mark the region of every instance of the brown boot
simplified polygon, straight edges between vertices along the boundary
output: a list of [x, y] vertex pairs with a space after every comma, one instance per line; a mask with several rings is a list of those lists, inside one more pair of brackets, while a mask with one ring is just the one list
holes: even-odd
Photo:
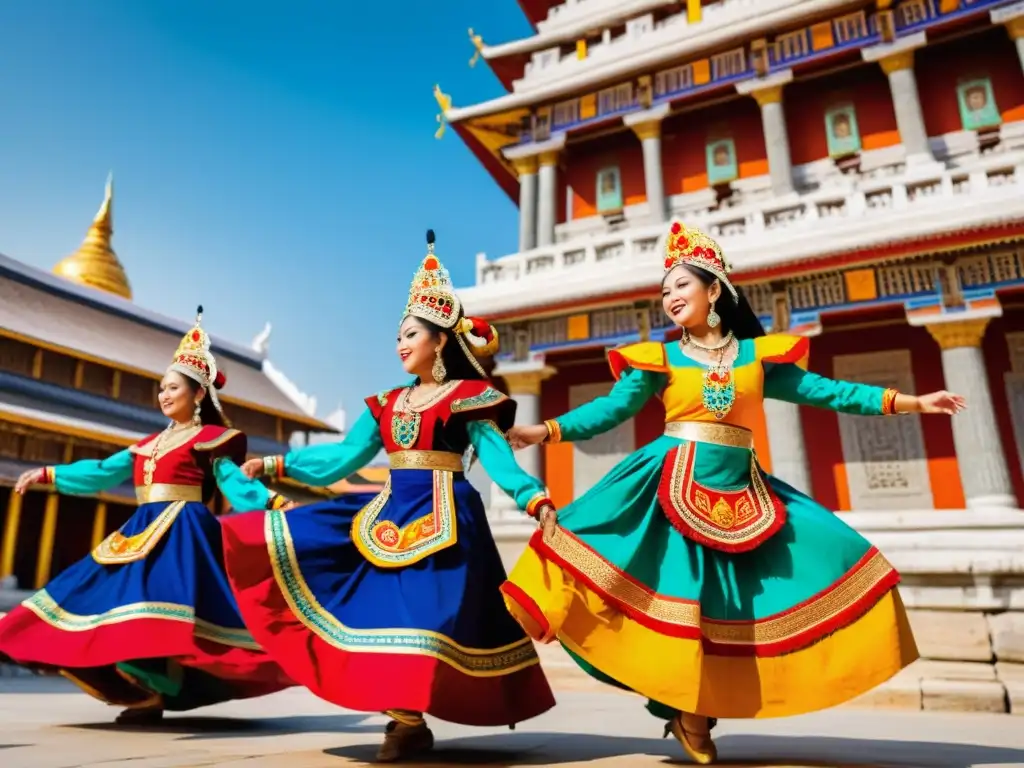
[[384, 740], [380, 747], [376, 756], [376, 762], [395, 762], [427, 752], [433, 748], [434, 742], [433, 734], [422, 719], [415, 725], [401, 723], [395, 719], [387, 724]]
[[710, 725], [707, 717], [685, 713], [681, 713], [671, 720], [666, 727], [666, 731], [671, 733], [680, 743], [689, 757], [696, 763], [700, 765], [708, 765], [717, 761], [717, 750], [710, 734]]

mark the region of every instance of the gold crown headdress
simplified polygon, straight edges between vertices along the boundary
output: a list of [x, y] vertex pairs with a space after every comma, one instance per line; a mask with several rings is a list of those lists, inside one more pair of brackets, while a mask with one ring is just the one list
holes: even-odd
[[427, 231], [427, 253], [413, 279], [410, 289], [404, 316], [413, 316], [454, 332], [455, 338], [472, 365], [482, 375], [487, 375], [477, 358], [493, 356], [498, 351], [499, 343], [497, 331], [483, 319], [464, 317], [460, 300], [456, 294], [449, 274], [435, 254], [435, 235], [432, 229]]
[[689, 265], [703, 270], [712, 274], [727, 288], [734, 299], [738, 299], [738, 293], [728, 277], [731, 269], [723, 254], [719, 245], [710, 237], [698, 229], [687, 227], [679, 221], [673, 221], [665, 243], [665, 258], [664, 265], [666, 273], [679, 265]]
[[227, 378], [218, 370], [216, 361], [211, 351], [211, 341], [202, 326], [203, 306], [197, 307], [197, 314], [193, 328], [184, 336], [177, 349], [168, 371], [174, 371], [191, 379], [204, 388], [218, 411], [223, 415], [216, 390], [224, 386]]

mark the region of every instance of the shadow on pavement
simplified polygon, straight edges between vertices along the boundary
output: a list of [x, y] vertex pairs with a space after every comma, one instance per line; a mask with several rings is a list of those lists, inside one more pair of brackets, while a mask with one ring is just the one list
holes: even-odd
[[[886, 741], [850, 738], [780, 737], [729, 735], [718, 739], [719, 759], [716, 765], [757, 768], [805, 766], [811, 768], [968, 768], [974, 766], [1024, 764], [1024, 750], [1003, 748], [916, 741]], [[638, 755], [663, 756], [665, 765], [692, 765], [676, 742], [669, 740], [573, 734], [522, 733], [492, 735], [440, 741], [432, 752], [414, 761], [401, 763], [407, 768], [423, 766], [497, 767], [556, 765]], [[372, 762], [378, 743], [348, 746], [325, 750], [325, 755], [363, 762]]]
[[65, 724], [58, 727], [96, 731], [144, 733], [183, 734], [177, 741], [197, 741], [244, 736], [248, 738], [265, 737], [304, 732], [377, 733], [381, 731], [381, 725], [363, 724], [367, 716], [355, 714], [288, 716], [268, 718], [236, 718], [185, 716], [176, 716], [172, 713], [159, 723], [146, 725], [118, 725], [112, 721], [99, 723]]

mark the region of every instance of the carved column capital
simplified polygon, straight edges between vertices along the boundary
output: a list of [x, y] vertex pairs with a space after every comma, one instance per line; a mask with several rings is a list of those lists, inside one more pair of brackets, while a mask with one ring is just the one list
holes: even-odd
[[661, 137], [661, 119], [634, 124], [630, 126], [638, 138], [642, 141], [646, 139]]
[[913, 68], [914, 64], [914, 49], [909, 49], [896, 52], [878, 59], [880, 65], [883, 71], [886, 75], [890, 75], [894, 72]]
[[512, 159], [511, 162], [516, 172], [519, 176], [533, 174], [537, 173], [538, 163], [536, 154]]
[[557, 372], [553, 367], [545, 366], [523, 370], [517, 370], [495, 371], [495, 375], [501, 376], [507, 383], [510, 395], [514, 398], [518, 395], [530, 395], [539, 396], [541, 391], [541, 383], [552, 376]]
[[1011, 19], [1006, 23], [1006, 27], [1011, 39], [1016, 40], [1024, 38], [1024, 15]]
[[774, 85], [763, 89], [752, 91], [751, 94], [755, 99], [760, 107], [764, 107], [769, 104], [778, 103], [782, 102], [782, 85]]
[[947, 350], [966, 347], [980, 347], [989, 322], [991, 318], [977, 318], [975, 319], [951, 321], [928, 324], [926, 328], [939, 345], [942, 350]]
[[540, 166], [545, 167], [557, 166], [559, 161], [560, 154], [560, 150], [547, 150], [539, 154], [539, 162]]

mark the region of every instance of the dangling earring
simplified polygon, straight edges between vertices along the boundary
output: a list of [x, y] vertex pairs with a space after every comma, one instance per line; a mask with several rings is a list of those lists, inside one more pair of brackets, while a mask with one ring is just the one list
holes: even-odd
[[716, 328], [722, 320], [715, 310], [715, 303], [711, 301], [710, 309], [706, 321], [709, 328]]
[[437, 347], [435, 353], [435, 360], [432, 369], [432, 376], [436, 383], [440, 384], [444, 382], [447, 375], [447, 371], [442, 359], [442, 347]]
[[201, 413], [201, 400], [196, 400], [195, 405], [193, 416], [193, 424], [196, 426], [202, 426]]

